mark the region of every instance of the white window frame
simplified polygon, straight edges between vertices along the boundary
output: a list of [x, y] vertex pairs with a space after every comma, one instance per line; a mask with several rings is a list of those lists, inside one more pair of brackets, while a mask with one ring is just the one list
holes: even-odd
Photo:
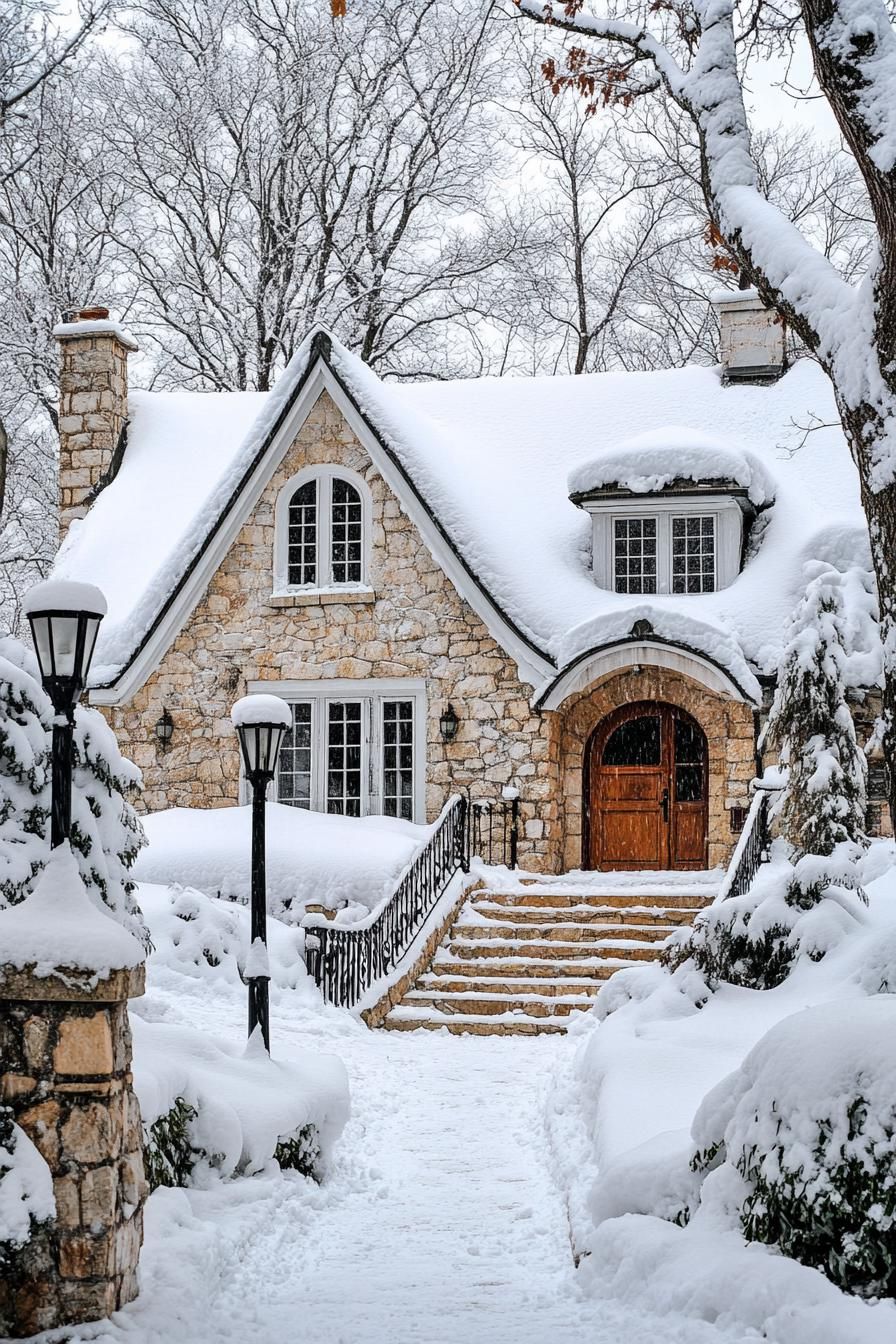
[[634, 598], [642, 596], [647, 600], [654, 596], [670, 594], [677, 597], [692, 598], [708, 594], [672, 594], [672, 519], [678, 517], [712, 517], [714, 524], [714, 592], [730, 586], [739, 573], [743, 532], [743, 512], [733, 497], [717, 496], [702, 501], [691, 497], [640, 502], [624, 500], [589, 501], [584, 506], [592, 516], [593, 536], [593, 569], [596, 583], [615, 593], [615, 521], [651, 517], [657, 521], [657, 594], [619, 594]]
[[[427, 704], [426, 681], [418, 678], [386, 678], [382, 679], [336, 679], [317, 681], [249, 681], [248, 694], [276, 694], [289, 703], [310, 702], [312, 707], [311, 811], [326, 812], [327, 735], [328, 705], [332, 702], [360, 702], [362, 706], [362, 778], [361, 815], [382, 815], [384, 790], [383, 727], [383, 702], [399, 700], [411, 701], [413, 706], [413, 766], [412, 821], [422, 825], [425, 821], [425, 791]], [[248, 802], [250, 794], [240, 766], [240, 801]], [[276, 800], [276, 778], [271, 795]]]
[[[369, 591], [371, 517], [371, 497], [369, 488], [362, 476], [348, 468], [336, 465], [320, 464], [304, 468], [288, 480], [279, 492], [275, 508], [275, 532], [273, 574], [273, 596], [284, 596], [299, 593], [328, 592], [358, 592]], [[357, 583], [335, 583], [332, 576], [332, 483], [338, 479], [344, 480], [357, 491], [361, 502], [361, 580]], [[298, 585], [289, 583], [289, 507], [295, 492], [310, 481], [314, 481], [316, 488], [316, 584]]]

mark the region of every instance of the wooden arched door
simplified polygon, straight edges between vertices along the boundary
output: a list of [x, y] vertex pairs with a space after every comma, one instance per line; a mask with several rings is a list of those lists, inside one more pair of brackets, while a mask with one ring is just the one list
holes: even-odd
[[607, 717], [592, 734], [585, 756], [585, 866], [597, 869], [633, 870], [703, 869], [707, 862], [707, 813], [708, 776], [706, 736], [691, 715], [673, 706], [655, 702], [642, 702], [623, 707]]

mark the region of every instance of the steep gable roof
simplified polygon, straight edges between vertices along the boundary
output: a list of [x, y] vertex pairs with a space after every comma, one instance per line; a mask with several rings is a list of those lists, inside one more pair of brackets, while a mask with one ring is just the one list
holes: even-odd
[[[806, 561], [819, 558], [839, 565], [868, 564], [868, 548], [855, 471], [840, 430], [826, 423], [797, 451], [802, 425], [837, 420], [829, 383], [817, 365], [803, 360], [773, 387], [722, 387], [718, 370], [693, 367], [672, 371], [386, 385], [357, 358], [320, 332], [303, 344], [271, 393], [133, 393], [128, 451], [119, 473], [80, 523], [74, 524], [57, 560], [56, 574], [93, 581], [105, 588], [109, 605], [93, 668], [96, 687], [134, 689], [173, 639], [322, 389], [330, 391], [448, 575], [538, 690], [592, 648], [624, 640], [637, 620], [649, 619], [657, 638], [695, 651], [723, 670], [750, 699], [759, 695], [755, 674], [774, 671], [785, 621], [794, 604]], [[591, 575], [588, 518], [567, 498], [569, 474], [641, 432], [660, 431], [670, 423], [702, 440], [709, 434], [762, 465], [775, 500], [757, 550], [730, 588], [704, 595], [633, 597], [598, 589]]]

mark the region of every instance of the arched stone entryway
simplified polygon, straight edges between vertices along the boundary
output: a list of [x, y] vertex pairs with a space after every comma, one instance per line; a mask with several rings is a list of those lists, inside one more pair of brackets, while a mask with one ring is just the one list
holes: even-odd
[[583, 812], [584, 826], [583, 867], [604, 870], [695, 870], [707, 867], [708, 815], [708, 749], [706, 735], [697, 721], [682, 708], [653, 699], [623, 706], [611, 712], [594, 730], [587, 744], [583, 769]]
[[553, 737], [559, 776], [557, 824], [560, 835], [561, 868], [569, 870], [590, 865], [588, 818], [584, 804], [586, 765], [590, 741], [597, 728], [615, 712], [644, 702], [654, 702], [682, 710], [698, 724], [706, 739], [706, 863], [710, 868], [727, 864], [737, 840], [737, 810], [749, 805], [749, 784], [755, 773], [755, 735], [753, 707], [743, 700], [710, 689], [675, 669], [635, 665], [617, 672], [567, 698], [553, 714]]

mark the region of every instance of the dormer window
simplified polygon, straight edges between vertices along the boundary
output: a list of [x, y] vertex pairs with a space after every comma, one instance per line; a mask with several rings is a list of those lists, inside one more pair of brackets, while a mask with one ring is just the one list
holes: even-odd
[[[650, 507], [650, 511], [633, 514], [612, 512], [612, 563], [606, 567], [606, 573], [612, 576], [612, 588], [619, 593], [653, 595], [659, 593], [701, 593], [714, 591], [717, 586], [716, 535], [720, 519], [716, 513], [672, 513], [656, 504]], [[602, 520], [595, 525], [596, 535], [608, 538], [609, 531]], [[605, 567], [595, 563], [596, 574]], [[738, 526], [736, 515], [731, 521]]]
[[287, 483], [280, 492], [277, 505], [274, 576], [276, 592], [323, 591], [338, 589], [363, 589], [367, 582], [370, 504], [367, 486], [360, 477], [346, 469], [321, 467], [307, 469]]
[[738, 572], [741, 552], [743, 513], [735, 499], [719, 497], [692, 511], [689, 502], [661, 499], [586, 504], [593, 518], [593, 550], [595, 579], [602, 585], [617, 592], [629, 594], [698, 594], [711, 592], [730, 583]]
[[598, 585], [621, 594], [694, 596], [714, 592], [731, 584], [740, 571], [748, 530], [758, 511], [772, 504], [770, 486], [759, 464], [743, 453], [710, 440], [695, 431], [675, 427], [642, 435], [578, 468], [570, 476], [571, 501], [591, 515], [593, 572]]

